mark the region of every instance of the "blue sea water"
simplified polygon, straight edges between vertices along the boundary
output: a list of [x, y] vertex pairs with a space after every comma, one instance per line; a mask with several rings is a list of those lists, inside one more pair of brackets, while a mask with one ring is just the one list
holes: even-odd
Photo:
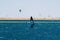
[[33, 28], [29, 27], [31, 26], [31, 24], [29, 20], [0, 20], [0, 40], [60, 40], [60, 20], [34, 20], [35, 25], [34, 26]]

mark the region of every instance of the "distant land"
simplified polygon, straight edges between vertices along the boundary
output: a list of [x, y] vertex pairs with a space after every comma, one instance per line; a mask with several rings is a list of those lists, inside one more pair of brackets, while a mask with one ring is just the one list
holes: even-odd
[[[30, 18], [0, 18], [0, 20], [30, 20]], [[60, 20], [60, 18], [32, 18], [35, 20]]]

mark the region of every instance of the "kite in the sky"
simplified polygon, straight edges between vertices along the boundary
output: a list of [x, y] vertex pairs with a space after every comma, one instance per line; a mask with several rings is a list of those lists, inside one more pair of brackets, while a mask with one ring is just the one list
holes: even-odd
[[21, 9], [18, 11], [21, 12]]

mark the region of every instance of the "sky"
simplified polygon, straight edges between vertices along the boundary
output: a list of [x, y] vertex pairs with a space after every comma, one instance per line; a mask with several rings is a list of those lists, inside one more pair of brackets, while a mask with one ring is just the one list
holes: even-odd
[[[60, 0], [0, 0], [0, 18], [20, 18], [24, 17], [25, 18], [29, 18], [31, 16], [35, 18], [45, 18], [52, 17], [57, 18], [58, 17], [59, 19], [60, 15]], [[19, 9], [21, 9], [21, 12], [19, 12]]]

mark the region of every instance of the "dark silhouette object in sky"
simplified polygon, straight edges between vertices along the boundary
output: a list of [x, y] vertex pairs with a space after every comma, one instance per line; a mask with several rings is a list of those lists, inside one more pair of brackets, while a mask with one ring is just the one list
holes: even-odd
[[21, 9], [19, 9], [19, 12], [21, 12]]
[[34, 26], [34, 21], [32, 15], [30, 18], [31, 28], [35, 27]]

